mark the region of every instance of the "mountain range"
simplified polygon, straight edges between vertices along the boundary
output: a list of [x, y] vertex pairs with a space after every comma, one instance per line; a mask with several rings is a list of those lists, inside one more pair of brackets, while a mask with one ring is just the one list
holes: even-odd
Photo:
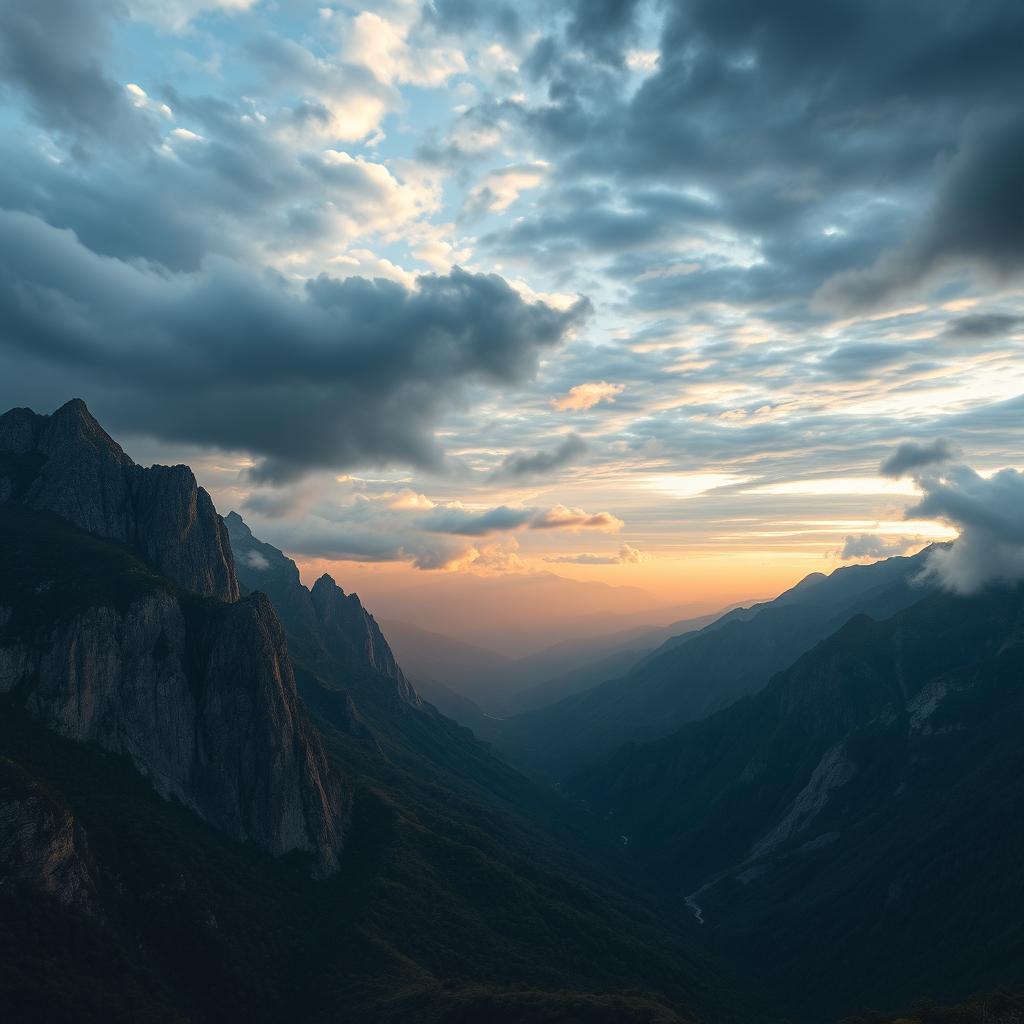
[[662, 912], [615, 851], [596, 839], [591, 821], [495, 758], [470, 733], [433, 710], [407, 681], [372, 616], [328, 577], [303, 588], [293, 562], [252, 536], [238, 517], [223, 522], [187, 467], [137, 468], [78, 401], [47, 417], [17, 409], [0, 418], [0, 817], [0, 1016], [15, 1021], [335, 1020], [339, 1012], [362, 1021], [564, 1019], [689, 1021], [700, 1008], [731, 1004], [716, 967], [691, 945], [692, 926]]
[[1024, 587], [1016, 584], [969, 597], [935, 591], [885, 619], [856, 615], [752, 696], [654, 743], [628, 744], [606, 761], [576, 772], [566, 787], [628, 838], [633, 855], [678, 892], [680, 899], [765, 991], [805, 1017], [816, 1010], [863, 1004], [889, 1007], [922, 994], [950, 998], [1021, 977], [1024, 960], [1024, 868], [1018, 854], [1024, 841], [1024, 749], [1019, 740], [1024, 711]]
[[[308, 588], [288, 555], [257, 538], [237, 512], [222, 519], [188, 467], [137, 467], [77, 400], [46, 417], [21, 408], [0, 416], [0, 982], [0, 1018], [15, 1021], [181, 1021], [670, 1022], [817, 1024], [872, 1007], [893, 1012], [925, 995], [950, 1001], [1024, 980], [1024, 782], [1024, 584], [962, 596], [938, 588], [926, 571], [929, 552], [810, 576], [776, 599], [675, 626], [621, 676], [524, 715], [481, 719], [493, 743], [530, 769], [562, 780], [558, 788], [532, 780], [435, 707], [405, 671], [373, 613], [326, 574]], [[988, 1020], [991, 1006], [1015, 1013], [1016, 996], [994, 996], [913, 1020]], [[627, 629], [610, 634], [592, 670], [654, 637]]]
[[828, 576], [815, 572], [773, 600], [731, 610], [703, 627], [671, 637], [623, 676], [614, 678], [550, 705], [503, 721], [489, 736], [495, 745], [518, 763], [558, 779], [588, 763], [607, 756], [623, 743], [653, 739], [669, 734], [681, 724], [701, 718], [766, 685], [771, 677], [859, 612], [884, 617], [919, 600], [929, 587], [920, 578], [927, 551], [911, 557], [897, 557], [867, 565], [840, 567]]

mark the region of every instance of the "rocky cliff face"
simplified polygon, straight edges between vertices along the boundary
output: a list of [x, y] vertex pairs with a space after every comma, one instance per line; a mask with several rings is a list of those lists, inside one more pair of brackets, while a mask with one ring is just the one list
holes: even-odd
[[357, 595], [346, 595], [330, 575], [324, 574], [315, 582], [310, 595], [328, 649], [340, 659], [355, 659], [367, 665], [383, 676], [393, 681], [400, 697], [411, 703], [420, 703], [420, 698], [401, 670], [383, 634], [372, 615], [364, 609]]
[[235, 839], [254, 842], [276, 855], [296, 851], [310, 854], [321, 877], [337, 869], [351, 800], [345, 784], [328, 766], [321, 744], [298, 695], [283, 628], [268, 598], [257, 593], [240, 600], [226, 528], [187, 467], [139, 469], [94, 422], [80, 403], [72, 403], [50, 418], [19, 410], [0, 418], [1, 479], [6, 481], [0, 518], [0, 695], [54, 732], [128, 757], [163, 797], [174, 798]]
[[375, 619], [362, 605], [357, 595], [345, 593], [329, 575], [321, 576], [310, 591], [302, 584], [295, 563], [276, 548], [257, 539], [236, 511], [225, 518], [241, 584], [246, 590], [264, 592], [269, 596], [294, 642], [301, 644], [312, 662], [327, 662], [349, 671], [368, 668], [390, 682], [400, 700], [418, 706], [422, 700], [405, 676]]
[[129, 545], [160, 573], [188, 589], [226, 601], [238, 600], [239, 592], [227, 532], [206, 491], [198, 486], [188, 466], [138, 467], [97, 423], [81, 400], [72, 400], [48, 417], [25, 409], [13, 409], [0, 418], [0, 502], [19, 501], [32, 508], [53, 511], [91, 533]]

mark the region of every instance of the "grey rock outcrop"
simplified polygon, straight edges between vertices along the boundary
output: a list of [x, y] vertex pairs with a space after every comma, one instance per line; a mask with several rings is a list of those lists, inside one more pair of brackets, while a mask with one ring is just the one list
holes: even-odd
[[225, 601], [235, 601], [240, 596], [227, 532], [207, 492], [199, 486], [188, 466], [155, 466], [145, 469], [135, 464], [90, 414], [84, 402], [76, 398], [48, 416], [19, 408], [0, 416], [0, 503], [16, 500], [35, 508], [54, 512], [92, 533], [130, 546], [156, 570], [186, 588]]

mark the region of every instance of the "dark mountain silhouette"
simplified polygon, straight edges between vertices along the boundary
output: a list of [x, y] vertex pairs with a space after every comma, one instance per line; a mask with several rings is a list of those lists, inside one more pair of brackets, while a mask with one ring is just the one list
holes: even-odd
[[[243, 584], [237, 587], [226, 531], [187, 469], [168, 475], [135, 467], [76, 402], [49, 419], [21, 411], [5, 418], [0, 529], [0, 982], [0, 1018], [7, 1020], [195, 1021], [484, 1020], [691, 1021], [690, 1006], [731, 1006], [712, 965], [691, 952], [692, 924], [660, 911], [584, 815], [495, 758], [473, 736], [417, 697], [372, 617], [328, 577], [302, 588], [295, 565], [232, 520]], [[177, 482], [163, 510], [144, 501], [148, 478]]]
[[206, 491], [198, 486], [188, 466], [155, 466], [145, 469], [135, 464], [92, 417], [84, 403], [76, 398], [48, 417], [20, 407], [0, 416], [0, 503], [15, 500], [29, 508], [51, 511], [95, 535], [127, 545], [158, 572], [187, 589], [227, 601], [236, 600], [239, 594], [226, 530]]
[[188, 467], [141, 469], [104, 433], [81, 402], [70, 402], [49, 418], [18, 409], [0, 418], [0, 455], [4, 468], [0, 522], [0, 692], [37, 721], [65, 736], [126, 755], [161, 795], [175, 798], [236, 839], [253, 841], [275, 853], [311, 852], [321, 875], [337, 870], [350, 797], [338, 774], [328, 769], [320, 742], [299, 701], [283, 632], [268, 600], [257, 595], [240, 601], [226, 529]]

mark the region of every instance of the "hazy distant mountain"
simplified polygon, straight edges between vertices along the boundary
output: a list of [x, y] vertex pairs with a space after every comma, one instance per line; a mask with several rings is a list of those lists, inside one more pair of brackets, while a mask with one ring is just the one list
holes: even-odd
[[919, 599], [924, 591], [913, 581], [921, 571], [924, 553], [908, 558], [892, 558], [878, 563], [840, 568], [828, 576], [813, 574], [774, 600], [748, 608], [734, 609], [700, 630], [665, 642], [660, 650], [645, 659], [622, 678], [612, 680], [544, 708], [504, 721], [492, 738], [499, 747], [527, 766], [559, 777], [588, 762], [610, 755], [622, 743], [665, 736], [684, 722], [698, 719], [767, 684], [772, 675], [859, 612], [883, 618]]
[[493, 728], [487, 722], [555, 702], [625, 672], [671, 636], [699, 628], [718, 618], [718, 612], [690, 620], [680, 620], [663, 627], [642, 627], [581, 638], [566, 639], [528, 656], [513, 658], [402, 622], [387, 622], [387, 632], [402, 662], [417, 685], [433, 691], [440, 701], [431, 701], [452, 717], [487, 737]]
[[896, 1006], [922, 992], [959, 999], [981, 987], [1024, 980], [1024, 860], [1024, 745], [1024, 587], [969, 598], [934, 593], [881, 622], [859, 615], [805, 655], [761, 692], [655, 743], [627, 745], [606, 762], [577, 773], [568, 785], [629, 839], [629, 850], [699, 907], [712, 943], [733, 951], [792, 1012], [820, 1019], [821, 1010], [859, 1005]]
[[677, 620], [666, 626], [635, 629], [576, 640], [564, 641], [523, 662], [535, 664], [531, 676], [539, 675], [542, 668], [551, 673], [550, 677], [525, 689], [511, 693], [507, 702], [506, 714], [515, 714], [543, 707], [589, 689], [603, 682], [622, 676], [672, 638], [680, 639], [716, 621], [725, 613], [725, 609], [693, 618]]
[[517, 659], [526, 657], [568, 640], [600, 637], [611, 629], [616, 633], [710, 613], [717, 609], [707, 602], [679, 606], [640, 588], [574, 580], [545, 571], [484, 576], [471, 573], [410, 573], [401, 586], [375, 587], [372, 578], [366, 578], [359, 588], [382, 622], [413, 623], [418, 628]]

